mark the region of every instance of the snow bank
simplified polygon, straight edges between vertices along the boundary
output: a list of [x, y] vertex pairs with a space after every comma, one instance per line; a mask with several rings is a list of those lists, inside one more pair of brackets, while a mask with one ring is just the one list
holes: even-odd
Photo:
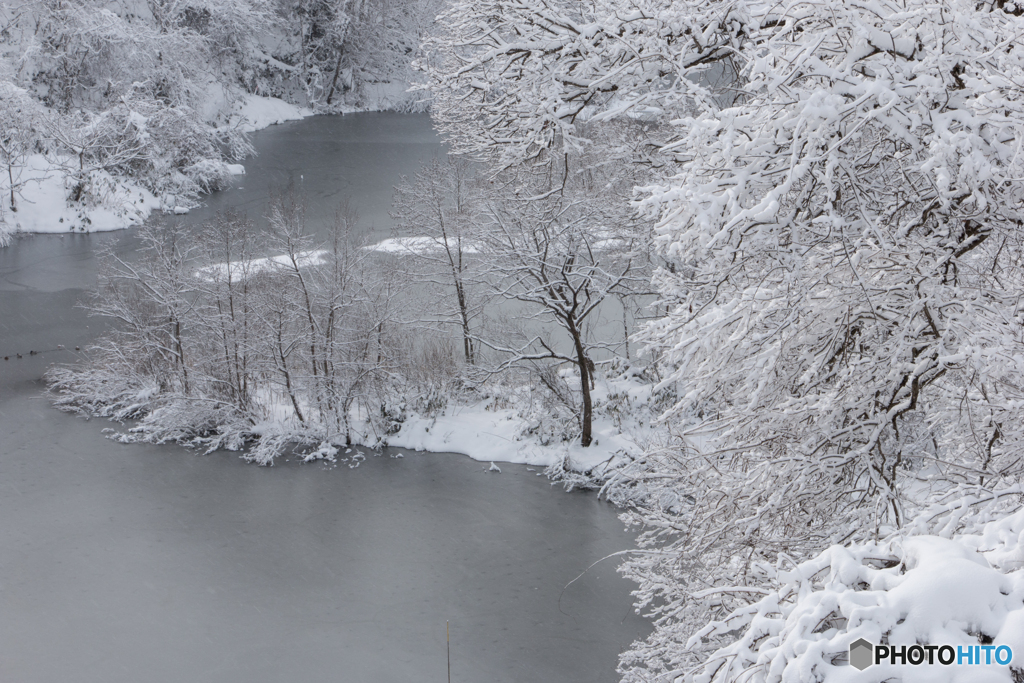
[[20, 186], [16, 198], [17, 211], [11, 211], [7, 205], [0, 219], [0, 231], [5, 227], [11, 232], [57, 233], [80, 231], [86, 232], [116, 230], [139, 224], [147, 218], [153, 210], [160, 207], [160, 201], [145, 188], [101, 172], [93, 173], [91, 195], [97, 203], [89, 205], [67, 201], [69, 177], [61, 166], [42, 155], [32, 155], [14, 177]]
[[311, 109], [291, 104], [277, 98], [264, 97], [246, 93], [239, 96], [235, 102], [224, 112], [219, 113], [214, 120], [222, 128], [238, 129], [244, 132], [252, 132], [287, 121], [298, 120], [315, 114]]
[[494, 410], [491, 401], [481, 401], [474, 404], [450, 409], [436, 417], [412, 416], [406, 419], [398, 433], [388, 437], [388, 445], [423, 451], [462, 453], [476, 460], [486, 462], [507, 462], [547, 467], [561, 463], [568, 459], [567, 466], [576, 471], [588, 471], [622, 453], [634, 453], [639, 450], [634, 440], [613, 425], [610, 419], [595, 419], [593, 427], [594, 444], [585, 449], [577, 443], [544, 444], [529, 432], [517, 410], [513, 408]]
[[[680, 671], [672, 679], [696, 683], [739, 681], [764, 682], [812, 681], [835, 683], [902, 681], [906, 683], [1003, 682], [1019, 681], [1024, 665], [1024, 571], [1021, 567], [1024, 510], [985, 525], [980, 534], [947, 538], [931, 535], [892, 538], [885, 543], [830, 547], [814, 558], [787, 570], [774, 571], [775, 587], [758, 600], [712, 622], [690, 637], [685, 647], [698, 650], [719, 638], [731, 642], [710, 654], [699, 667], [688, 672]], [[900, 645], [1009, 646], [1014, 655], [1010, 664], [907, 664], [891, 658], [858, 671], [848, 661], [849, 644], [862, 638], [873, 644]], [[722, 594], [761, 589], [722, 587], [705, 592]]]
[[589, 472], [600, 479], [600, 472], [611, 468], [622, 459], [639, 455], [643, 449], [637, 444], [650, 439], [653, 431], [652, 422], [659, 409], [653, 405], [652, 385], [628, 373], [600, 378], [592, 392], [594, 411], [592, 427], [593, 443], [585, 448], [580, 445], [578, 433], [569, 442], [559, 439], [542, 423], [553, 420], [548, 408], [522, 395], [492, 396], [472, 403], [450, 406], [434, 417], [411, 413], [405, 416], [396, 433], [387, 437], [388, 445], [424, 451], [460, 453], [482, 462], [507, 462], [547, 467], [556, 466], [571, 472]]

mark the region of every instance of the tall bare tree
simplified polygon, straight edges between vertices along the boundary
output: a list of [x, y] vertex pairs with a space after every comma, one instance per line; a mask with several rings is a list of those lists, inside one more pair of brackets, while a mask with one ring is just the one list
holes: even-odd
[[[580, 378], [580, 442], [586, 448], [592, 441], [594, 371], [593, 350], [612, 345], [589, 334], [587, 328], [601, 308], [613, 298], [630, 296], [647, 287], [649, 237], [644, 223], [636, 218], [618, 193], [631, 187], [627, 178], [623, 184], [599, 169], [575, 172], [554, 162], [538, 169], [498, 175], [483, 201], [482, 218], [474, 233], [485, 267], [485, 278], [494, 294], [520, 305], [519, 317], [532, 321], [523, 344], [511, 345], [507, 341], [483, 340], [489, 347], [507, 354], [502, 366], [547, 360], [573, 363]], [[551, 324], [565, 335], [561, 340], [551, 338], [547, 333]]]
[[473, 242], [475, 224], [480, 220], [479, 171], [466, 159], [450, 156], [443, 160], [433, 159], [410, 179], [405, 179], [395, 190], [392, 216], [396, 222], [398, 251], [422, 266], [415, 271], [418, 282], [435, 284], [453, 295], [443, 297], [442, 301], [452, 301], [451, 308], [438, 311], [444, 321], [453, 321], [460, 327], [465, 362], [475, 363], [474, 320], [480, 315], [482, 302], [473, 287], [479, 272], [479, 246]]

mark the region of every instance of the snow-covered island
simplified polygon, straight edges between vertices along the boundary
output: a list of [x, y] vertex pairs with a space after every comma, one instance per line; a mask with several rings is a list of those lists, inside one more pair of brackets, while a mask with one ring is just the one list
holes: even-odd
[[250, 152], [245, 132], [278, 118], [368, 105], [385, 80], [414, 85], [404, 103], [425, 102], [452, 154], [410, 174], [393, 194], [394, 236], [372, 244], [360, 240], [357, 219], [341, 210], [329, 230], [308, 227], [300, 198], [283, 193], [268, 211], [266, 232], [237, 216], [222, 216], [185, 240], [182, 227], [143, 228], [139, 261], [110, 261], [92, 308], [119, 322], [77, 365], [55, 368], [47, 375], [58, 407], [123, 422], [110, 436], [122, 442], [180, 442], [208, 450], [229, 449], [266, 466], [288, 450], [309, 461], [349, 462], [352, 445], [459, 451], [481, 460], [538, 464], [569, 488], [590, 488], [617, 504], [640, 537], [621, 565], [655, 631], [620, 657], [624, 683], [1024, 681], [1024, 8], [1010, 1], [906, 0], [901, 2], [662, 0], [449, 0], [436, 10], [414, 1], [385, 17], [370, 3], [265, 4], [252, 0], [138, 7], [76, 1], [3, 8], [4, 226], [50, 200], [59, 208], [31, 219], [79, 229], [106, 221], [139, 222], [152, 209], [182, 210], [239, 168], [228, 164]]

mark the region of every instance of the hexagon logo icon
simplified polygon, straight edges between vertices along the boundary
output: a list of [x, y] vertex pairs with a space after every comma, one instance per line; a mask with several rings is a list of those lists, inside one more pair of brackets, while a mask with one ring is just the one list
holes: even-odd
[[855, 668], [862, 671], [873, 664], [873, 645], [867, 640], [860, 638], [849, 645], [849, 663]]

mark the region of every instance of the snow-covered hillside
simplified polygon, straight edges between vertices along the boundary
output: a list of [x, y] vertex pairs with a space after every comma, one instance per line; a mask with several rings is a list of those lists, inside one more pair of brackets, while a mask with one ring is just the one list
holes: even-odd
[[405, 93], [410, 81], [410, 62], [422, 32], [437, 10], [432, 2], [417, 0], [399, 3], [303, 0], [294, 4], [269, 0], [211, 0], [197, 3], [132, 0], [49, 0], [0, 4], [0, 192], [0, 246], [16, 231], [41, 232], [114, 229], [137, 223], [154, 210], [185, 212], [202, 193], [218, 189], [239, 161], [252, 152], [245, 134], [268, 125], [318, 112], [417, 108], [424, 97]]

